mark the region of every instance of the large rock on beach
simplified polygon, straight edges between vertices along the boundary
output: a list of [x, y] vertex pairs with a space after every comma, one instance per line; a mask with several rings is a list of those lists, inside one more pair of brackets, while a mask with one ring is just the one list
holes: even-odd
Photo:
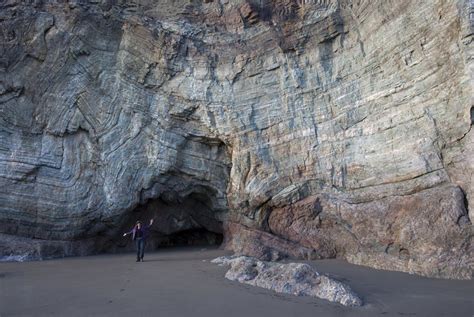
[[363, 303], [359, 296], [353, 292], [349, 286], [328, 276], [318, 273], [313, 267], [308, 264], [302, 263], [286, 263], [264, 262], [252, 257], [242, 256], [236, 256], [232, 257], [225, 256], [214, 259], [210, 262], [231, 267], [224, 276], [228, 279], [234, 281], [268, 289], [280, 293], [290, 294], [298, 296], [308, 296], [315, 297], [339, 303], [345, 306], [362, 306]]

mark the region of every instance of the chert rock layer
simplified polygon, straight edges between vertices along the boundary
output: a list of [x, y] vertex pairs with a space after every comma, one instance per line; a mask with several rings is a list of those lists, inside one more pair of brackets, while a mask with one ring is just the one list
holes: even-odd
[[33, 245], [47, 245], [42, 254], [79, 254], [110, 250], [122, 243], [119, 235], [139, 217], [160, 219], [153, 233], [163, 235], [199, 228], [224, 235], [225, 246], [239, 253], [270, 259], [289, 256], [312, 258], [340, 257], [354, 263], [438, 277], [471, 278], [474, 264], [472, 206], [474, 200], [473, 73], [473, 3], [467, 0], [402, 1], [296, 0], [117, 1], [107, 0], [83, 2], [5, 1], [0, 4], [1, 43], [0, 78], [0, 233], [10, 237], [0, 242], [3, 255], [17, 256], [13, 242], [17, 236], [21, 252], [26, 252], [24, 239], [33, 239]]

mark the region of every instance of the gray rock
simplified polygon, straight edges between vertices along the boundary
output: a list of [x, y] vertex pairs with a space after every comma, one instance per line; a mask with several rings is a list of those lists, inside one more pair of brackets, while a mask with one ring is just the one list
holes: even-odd
[[24, 256], [24, 239], [63, 247], [46, 248], [41, 257], [125, 250], [133, 245], [120, 236], [138, 219], [157, 219], [150, 247], [156, 247], [182, 231], [203, 230], [224, 235], [225, 246], [241, 254], [252, 254], [268, 260], [285, 257], [314, 258], [339, 257], [355, 263], [437, 277], [470, 279], [474, 270], [473, 215], [474, 176], [473, 151], [473, 38], [472, 2], [463, 0], [407, 1], [328, 0], [322, 1], [186, 1], [69, 1], [61, 4], [45, 1], [26, 2], [11, 0], [0, 3], [0, 233], [18, 240], [18, 247], [10, 241], [0, 256]]
[[313, 267], [307, 264], [297, 263], [284, 263], [266, 262], [260, 261], [255, 258], [243, 256], [225, 256], [214, 259], [210, 262], [230, 266], [230, 268], [225, 275], [227, 279], [239, 282], [268, 289], [276, 292], [290, 294], [298, 296], [311, 296], [339, 303], [345, 306], [362, 306], [362, 301], [358, 295], [354, 293], [348, 285], [327, 276], [319, 274]]

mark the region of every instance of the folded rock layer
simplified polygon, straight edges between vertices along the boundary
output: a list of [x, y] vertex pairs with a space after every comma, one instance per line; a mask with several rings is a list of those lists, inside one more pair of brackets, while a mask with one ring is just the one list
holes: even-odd
[[[402, 1], [296, 0], [114, 1], [34, 1], [27, 3], [11, 0], [0, 3], [1, 44], [0, 73], [0, 233], [7, 237], [0, 242], [1, 254], [12, 257], [86, 254], [117, 249], [124, 243], [119, 237], [138, 217], [158, 219], [153, 233], [164, 235], [201, 228], [224, 235], [225, 246], [237, 252], [269, 259], [285, 257], [320, 258], [337, 257], [369, 266], [445, 278], [471, 278], [474, 265], [472, 206], [474, 191], [473, 31], [472, 0]], [[30, 252], [24, 239], [32, 239]]]

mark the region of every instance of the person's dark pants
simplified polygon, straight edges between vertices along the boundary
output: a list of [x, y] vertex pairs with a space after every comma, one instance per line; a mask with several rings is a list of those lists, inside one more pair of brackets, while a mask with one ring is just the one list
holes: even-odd
[[137, 257], [137, 261], [141, 260], [139, 259], [143, 260], [145, 247], [146, 242], [144, 238], [137, 238], [136, 241]]

